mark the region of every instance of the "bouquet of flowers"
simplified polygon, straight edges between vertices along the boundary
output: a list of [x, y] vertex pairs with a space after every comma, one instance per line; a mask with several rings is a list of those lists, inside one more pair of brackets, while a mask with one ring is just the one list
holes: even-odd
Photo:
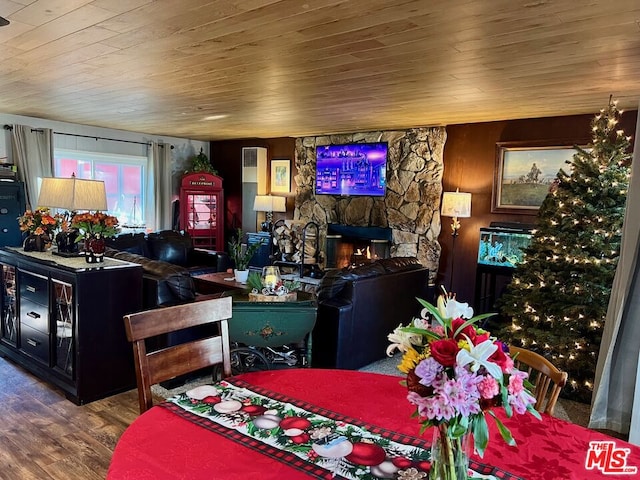
[[71, 220], [71, 228], [74, 228], [78, 230], [80, 234], [76, 241], [79, 241], [88, 237], [99, 235], [106, 238], [114, 236], [119, 232], [118, 221], [117, 217], [108, 215], [104, 213], [97, 211], [95, 213], [87, 212], [74, 215]]
[[58, 215], [51, 215], [49, 208], [45, 207], [40, 207], [35, 210], [27, 210], [22, 216], [18, 217], [18, 221], [20, 230], [28, 232], [34, 235], [45, 235], [51, 240], [55, 231], [61, 224], [61, 217]]
[[[419, 298], [423, 308], [420, 318], [415, 318], [409, 326], [400, 326], [388, 337], [391, 343], [387, 351], [388, 356], [396, 349], [404, 353], [398, 369], [407, 375], [408, 401], [417, 407], [416, 415], [422, 425], [421, 433], [429, 427], [436, 427], [434, 440], [439, 441], [442, 451], [439, 457], [432, 452], [432, 470], [443, 466], [436, 464], [444, 453], [445, 469], [453, 469], [434, 478], [457, 478], [452, 463], [457, 462], [456, 456], [468, 434], [472, 435], [476, 452], [482, 457], [489, 441], [489, 434], [486, 415], [493, 417], [504, 441], [511, 445], [516, 444], [507, 427], [494, 415], [493, 408], [503, 408], [507, 416], [511, 417], [514, 411], [520, 414], [528, 412], [540, 419], [539, 413], [534, 409], [535, 399], [527, 389], [532, 387], [526, 380], [529, 375], [516, 369], [505, 344], [491, 336], [489, 332], [475, 326], [477, 322], [494, 314], [486, 314], [472, 317], [473, 311], [468, 305], [457, 302], [454, 295], [439, 296], [437, 307]], [[428, 318], [429, 314], [433, 320], [433, 325]]]

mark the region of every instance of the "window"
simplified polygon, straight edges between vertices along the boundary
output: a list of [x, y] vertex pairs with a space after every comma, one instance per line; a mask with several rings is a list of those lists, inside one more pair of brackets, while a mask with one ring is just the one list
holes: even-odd
[[107, 197], [108, 213], [117, 217], [122, 227], [127, 228], [144, 228], [145, 222], [145, 183], [147, 158], [139, 156], [108, 154], [60, 149], [54, 149], [54, 176], [59, 177], [70, 177], [73, 173], [77, 178], [103, 180], [105, 184]]

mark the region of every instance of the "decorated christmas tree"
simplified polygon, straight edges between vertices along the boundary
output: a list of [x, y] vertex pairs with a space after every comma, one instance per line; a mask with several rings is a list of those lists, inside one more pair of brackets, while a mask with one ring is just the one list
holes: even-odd
[[617, 125], [622, 111], [617, 109], [616, 102], [610, 100], [609, 105], [592, 119], [592, 143], [586, 148], [576, 147], [577, 151], [567, 169], [561, 169], [538, 213], [538, 222], [530, 245], [525, 251], [524, 262], [517, 267], [507, 291], [500, 300], [502, 314], [511, 318], [511, 324], [501, 331], [500, 335], [514, 345], [537, 351], [569, 375], [569, 384], [562, 395], [588, 403], [591, 397], [599, 347], [621, 244], [621, 234], [630, 170], [630, 140]]

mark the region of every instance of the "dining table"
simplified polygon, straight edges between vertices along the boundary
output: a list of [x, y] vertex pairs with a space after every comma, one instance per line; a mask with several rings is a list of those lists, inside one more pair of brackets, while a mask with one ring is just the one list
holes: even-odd
[[[301, 368], [252, 372], [228, 378], [214, 385], [198, 387], [169, 401], [156, 405], [137, 418], [125, 431], [116, 445], [107, 476], [107, 480], [184, 479], [243, 479], [280, 480], [350, 478], [369, 480], [381, 478], [417, 480], [428, 478], [430, 445], [433, 437], [431, 428], [421, 433], [419, 421], [411, 416], [416, 408], [407, 401], [407, 389], [400, 383], [403, 377], [358, 371]], [[482, 458], [472, 452], [470, 466], [474, 477], [486, 479], [573, 480], [637, 478], [640, 461], [640, 447], [543, 413], [541, 421], [530, 414], [515, 414], [508, 419], [500, 409], [495, 409], [517, 443], [511, 446], [503, 441], [494, 422], [487, 416], [490, 441]]]

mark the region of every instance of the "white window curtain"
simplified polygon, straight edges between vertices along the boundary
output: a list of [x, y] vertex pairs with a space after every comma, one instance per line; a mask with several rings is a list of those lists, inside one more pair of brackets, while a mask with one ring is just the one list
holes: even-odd
[[34, 129], [30, 126], [18, 125], [13, 125], [11, 134], [13, 154], [18, 171], [18, 178], [25, 183], [27, 208], [34, 209], [38, 207], [37, 203], [39, 192], [39, 179], [53, 176], [53, 146], [51, 129]]
[[170, 144], [159, 142], [152, 142], [151, 148], [149, 148], [149, 154], [147, 170], [147, 201], [146, 210], [147, 214], [146, 223], [148, 228], [150, 227], [155, 230], [172, 229], [172, 182], [171, 167], [172, 157]]
[[[638, 261], [638, 249], [640, 245], [640, 211], [637, 207], [640, 203], [640, 121], [636, 126], [635, 142], [630, 183], [623, 229], [621, 252], [609, 303], [603, 335], [599, 352], [589, 427], [610, 430], [625, 434], [630, 432], [630, 427], [636, 387], [636, 379], [640, 379], [638, 372], [638, 360], [640, 349], [640, 265]], [[640, 409], [640, 399], [635, 399], [635, 408]]]

